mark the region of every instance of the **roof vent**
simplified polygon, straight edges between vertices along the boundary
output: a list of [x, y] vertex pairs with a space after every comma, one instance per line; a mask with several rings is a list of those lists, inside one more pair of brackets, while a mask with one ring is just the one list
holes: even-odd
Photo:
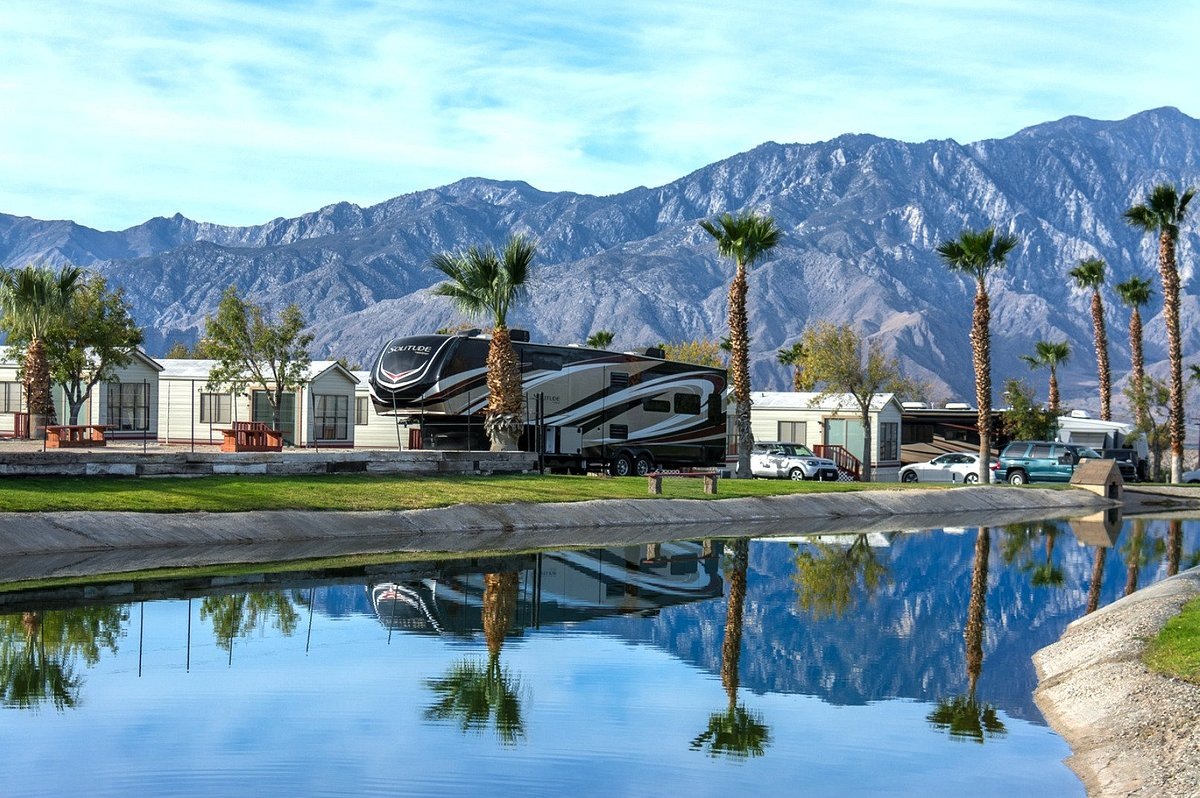
[[468, 329], [457, 332], [455, 336], [462, 337], [474, 337], [480, 335], [482, 332], [482, 330], [478, 328], [471, 328], [473, 329]]
[[644, 349], [644, 355], [655, 358], [661, 359], [665, 359], [665, 352], [663, 348], [651, 346]]
[[517, 329], [512, 329], [509, 331], [510, 335], [510, 339], [514, 342], [529, 342], [530, 338], [529, 330]]
[[1070, 418], [1083, 419], [1088, 419], [1091, 417], [1087, 411], [1080, 409], [1073, 409], [1069, 414]]
[[965, 402], [948, 402], [944, 405], [946, 410], [971, 410], [972, 408], [970, 404]]

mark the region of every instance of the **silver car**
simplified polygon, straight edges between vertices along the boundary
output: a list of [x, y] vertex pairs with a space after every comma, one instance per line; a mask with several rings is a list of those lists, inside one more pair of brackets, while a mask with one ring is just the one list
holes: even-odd
[[900, 468], [899, 477], [902, 482], [953, 482], [970, 484], [978, 482], [978, 455], [964, 452], [954, 452], [941, 455], [927, 462], [911, 464]]
[[816, 456], [808, 447], [802, 444], [787, 442], [756, 442], [751, 453], [751, 471], [755, 477], [778, 478], [786, 478], [794, 480], [816, 480], [837, 481], [839, 477], [838, 468], [832, 460]]

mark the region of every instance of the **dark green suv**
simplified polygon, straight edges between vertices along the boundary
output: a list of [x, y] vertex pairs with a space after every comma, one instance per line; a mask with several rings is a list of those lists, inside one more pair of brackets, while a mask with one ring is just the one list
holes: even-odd
[[1007, 482], [1013, 485], [1023, 485], [1030, 482], [1069, 482], [1077, 465], [1086, 459], [1102, 459], [1100, 454], [1086, 446], [1057, 442], [1035, 441], [1014, 441], [1004, 448], [993, 471], [993, 482]]

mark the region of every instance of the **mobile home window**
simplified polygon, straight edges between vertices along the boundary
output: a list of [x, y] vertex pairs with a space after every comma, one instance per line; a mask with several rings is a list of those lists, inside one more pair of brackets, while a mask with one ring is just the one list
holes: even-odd
[[355, 402], [355, 426], [365, 426], [369, 424], [369, 399], [366, 397], [356, 397]]
[[22, 386], [20, 382], [0, 382], [0, 412], [9, 413], [16, 413], [23, 412], [22, 393]]
[[898, 460], [898, 423], [892, 422], [881, 422], [879, 425], [880, 434], [879, 449], [879, 460], [883, 462]]
[[701, 408], [701, 403], [699, 394], [677, 393], [674, 396], [674, 412], [678, 414], [686, 414], [699, 415]]
[[107, 385], [107, 418], [109, 424], [123, 431], [147, 431], [149, 427], [149, 387], [147, 383], [126, 383], [112, 382]]
[[807, 439], [806, 422], [786, 421], [780, 421], [778, 424], [778, 438], [781, 442], [806, 443]]
[[200, 414], [199, 421], [203, 424], [228, 424], [232, 422], [232, 394], [200, 393]]
[[348, 436], [349, 406], [349, 397], [342, 395], [313, 395], [314, 440], [346, 440]]

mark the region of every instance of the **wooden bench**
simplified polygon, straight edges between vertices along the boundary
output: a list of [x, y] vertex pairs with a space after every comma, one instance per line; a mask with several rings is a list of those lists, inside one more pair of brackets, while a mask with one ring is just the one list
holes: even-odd
[[255, 452], [282, 451], [283, 445], [283, 431], [272, 429], [262, 422], [233, 422], [233, 427], [229, 429], [219, 429], [223, 436], [221, 451], [226, 452]]
[[43, 427], [46, 437], [46, 448], [70, 448], [103, 447], [107, 445], [106, 430], [112, 428], [107, 425], [47, 425]]
[[704, 493], [713, 495], [717, 494], [718, 472], [653, 472], [647, 474], [649, 495], [662, 495], [662, 477], [704, 478]]

